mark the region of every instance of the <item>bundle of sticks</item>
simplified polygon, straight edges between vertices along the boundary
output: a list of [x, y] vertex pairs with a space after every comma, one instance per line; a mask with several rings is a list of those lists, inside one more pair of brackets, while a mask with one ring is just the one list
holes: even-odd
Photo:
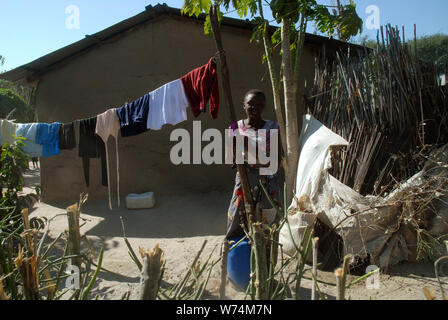
[[314, 83], [306, 86], [305, 105], [307, 111], [329, 128], [343, 137], [350, 143], [349, 148], [334, 150], [332, 175], [348, 186], [362, 194], [384, 195], [394, 189], [400, 181], [404, 181], [423, 168], [426, 156], [435, 148], [448, 142], [447, 101], [447, 86], [440, 86], [439, 76], [447, 72], [433, 63], [423, 62], [419, 57], [415, 43], [416, 36], [414, 31], [414, 41], [407, 42], [403, 33], [389, 25], [379, 30], [376, 48], [372, 50], [366, 49], [360, 51], [354, 57], [353, 52], [348, 54], [337, 53], [335, 58], [330, 58], [325, 55], [325, 48], [316, 62]]

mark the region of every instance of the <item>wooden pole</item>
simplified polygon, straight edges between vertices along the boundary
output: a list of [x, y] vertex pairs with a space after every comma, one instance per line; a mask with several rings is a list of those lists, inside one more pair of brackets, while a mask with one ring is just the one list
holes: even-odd
[[0, 277], [0, 301], [5, 300], [7, 300], [7, 298], [4, 292], [4, 290], [2, 284], [2, 280]]
[[17, 257], [14, 262], [18, 270], [19, 270], [22, 281], [23, 287], [23, 292], [26, 300], [40, 300], [39, 289], [39, 282], [38, 263], [38, 259], [34, 255], [30, 257], [24, 257], [22, 249], [19, 244], [19, 253]]
[[253, 250], [255, 250], [256, 277], [256, 283], [255, 281], [256, 291], [256, 300], [268, 300], [267, 281], [267, 277], [268, 273], [267, 271], [266, 248], [266, 238], [263, 231], [262, 223], [259, 222], [251, 224], [254, 244], [253, 245]]
[[[229, 71], [226, 59], [226, 55], [223, 47], [217, 14], [218, 5], [211, 5], [209, 13], [211, 25], [215, 42], [218, 52], [221, 67], [222, 83], [227, 110], [231, 123], [236, 123], [237, 121], [234, 109], [230, 84], [230, 80]], [[246, 170], [243, 164], [237, 164], [237, 169], [241, 180], [244, 197], [244, 203], [246, 211], [248, 224], [249, 223], [254, 220], [254, 216], [255, 210], [250, 186]]]
[[[312, 271], [314, 275], [314, 277], [317, 281], [317, 274], [318, 254], [318, 245], [319, 239], [320, 238], [317, 237], [313, 238], [312, 248], [313, 252], [313, 264]], [[312, 291], [312, 295], [311, 299], [314, 300], [316, 300], [316, 281], [313, 281]]]
[[153, 250], [147, 251], [140, 249], [140, 252], [143, 259], [143, 266], [141, 274], [140, 291], [140, 300], [156, 300], [158, 292], [160, 287], [161, 279], [163, 273], [164, 263], [164, 252], [160, 249], [157, 243]]
[[338, 268], [334, 273], [336, 278], [337, 292], [336, 300], [344, 300], [344, 295], [345, 291], [343, 287], [343, 270], [342, 268]]
[[348, 254], [344, 257], [343, 264], [343, 268], [342, 266], [343, 272], [342, 283], [343, 285], [341, 289], [342, 291], [343, 289], [343, 298], [345, 298], [345, 294], [347, 278], [347, 275], [349, 271], [350, 266], [350, 262], [352, 258], [352, 255]]
[[81, 247], [80, 242], [81, 240], [79, 222], [79, 209], [78, 204], [74, 204], [66, 209], [67, 213], [69, 230], [68, 231], [68, 242], [71, 255], [77, 255], [77, 257], [73, 257], [71, 260], [72, 265], [74, 265], [81, 269], [81, 263], [82, 261], [80, 256]]
[[344, 300], [345, 298], [346, 283], [348, 270], [349, 272], [350, 261], [352, 257], [350, 254], [349, 254], [344, 257], [343, 265], [342, 268], [338, 268], [335, 272], [337, 287], [337, 300]]
[[227, 264], [229, 249], [229, 243], [227, 239], [225, 238], [223, 242], [222, 250], [221, 271], [221, 278], [220, 291], [219, 289], [220, 295], [220, 299], [223, 300], [225, 299], [226, 288], [227, 276]]
[[34, 248], [32, 244], [30, 232], [31, 232], [31, 228], [29, 218], [29, 212], [27, 208], [26, 208], [21, 211], [22, 218], [24, 225], [24, 229], [25, 243], [27, 250], [27, 256], [30, 257], [34, 255]]

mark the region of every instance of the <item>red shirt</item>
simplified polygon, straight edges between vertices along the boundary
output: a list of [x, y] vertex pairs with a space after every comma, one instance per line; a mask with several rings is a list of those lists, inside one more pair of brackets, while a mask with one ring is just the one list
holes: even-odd
[[185, 93], [194, 116], [198, 117], [201, 112], [205, 112], [207, 104], [209, 104], [211, 117], [215, 120], [218, 116], [219, 108], [219, 90], [216, 64], [212, 57], [207, 64], [190, 72], [181, 78]]

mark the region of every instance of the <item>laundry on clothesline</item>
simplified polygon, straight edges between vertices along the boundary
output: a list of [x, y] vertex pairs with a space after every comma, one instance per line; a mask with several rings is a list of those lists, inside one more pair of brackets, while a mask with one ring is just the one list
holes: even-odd
[[207, 64], [199, 68], [195, 69], [181, 78], [182, 83], [191, 109], [194, 116], [198, 117], [201, 112], [206, 112], [206, 107], [209, 103], [211, 117], [215, 120], [218, 116], [219, 108], [219, 89], [216, 65], [214, 58], [211, 58]]
[[101, 158], [102, 184], [104, 186], [108, 186], [107, 173], [106, 155], [105, 150], [105, 145], [102, 139], [95, 133], [97, 121], [97, 117], [91, 117], [93, 118], [79, 120], [78, 123], [79, 127], [78, 152], [79, 157], [81, 157], [83, 162], [83, 168], [86, 185], [88, 188], [90, 184], [90, 159], [95, 158]]
[[16, 136], [21, 136], [25, 138], [23, 151], [31, 157], [42, 157], [42, 152], [43, 146], [36, 143], [36, 139], [38, 124], [36, 123], [31, 123], [27, 124], [17, 124]]
[[42, 145], [42, 157], [48, 157], [58, 155], [60, 154], [60, 150], [58, 145], [59, 141], [59, 130], [62, 123], [56, 122], [51, 124], [43, 123], [39, 123], [37, 127], [36, 139], [36, 143]]
[[72, 123], [62, 124], [59, 130], [59, 142], [58, 146], [60, 150], [65, 150], [72, 149], [76, 148], [75, 127], [74, 122], [70, 122]]
[[202, 113], [206, 111], [207, 104], [210, 106], [210, 113], [213, 119], [218, 118], [219, 106], [219, 88], [217, 75], [216, 64], [212, 57], [207, 64], [192, 71], [179, 79], [170, 82], [145, 95], [140, 98], [117, 109], [117, 114], [120, 121], [120, 129], [122, 137], [134, 136], [150, 130], [159, 130], [166, 124], [176, 125], [187, 120], [187, 113], [186, 109], [190, 106], [194, 116], [197, 117]]
[[12, 136], [16, 134], [17, 124], [11, 121], [7, 120], [1, 120], [0, 124], [1, 128], [0, 133], [1, 133], [0, 138], [0, 145], [6, 144], [7, 143], [12, 144], [15, 142], [15, 138]]
[[165, 124], [176, 125], [188, 119], [187, 108], [191, 108], [193, 116], [197, 117], [204, 112], [209, 104], [211, 118], [217, 119], [219, 110], [219, 87], [215, 60], [211, 58], [207, 64], [193, 70], [180, 78], [165, 84], [130, 103], [125, 104], [118, 108], [111, 108], [96, 116], [63, 124], [58, 122], [50, 123], [36, 123], [18, 124], [8, 120], [0, 120], [0, 145], [7, 143], [14, 144], [16, 140], [15, 136], [21, 136], [25, 138], [23, 151], [30, 157], [47, 157], [59, 155], [64, 150], [78, 148], [78, 156], [82, 158], [82, 163], [86, 187], [90, 186], [90, 159], [101, 158], [102, 185], [108, 187], [109, 201], [109, 208], [112, 209], [110, 183], [109, 157], [107, 143], [110, 136], [115, 137], [117, 165], [117, 188], [118, 206], [120, 206], [119, 174], [118, 131], [122, 137], [131, 137], [145, 132], [149, 130], [160, 130]]
[[149, 102], [150, 98], [149, 94], [147, 94], [136, 100], [131, 103], [128, 103], [121, 107], [116, 109], [116, 112], [119, 119], [120, 125], [121, 137], [127, 137], [134, 136], [148, 131], [147, 126], [147, 122], [149, 110]]
[[149, 92], [150, 101], [149, 105], [150, 105], [147, 123], [147, 128], [151, 130], [159, 130], [166, 124], [174, 125], [187, 120], [187, 113], [186, 109], [188, 106], [188, 102], [180, 79], [179, 79], [166, 84], [150, 93]]
[[105, 146], [106, 156], [107, 178], [108, 182], [109, 206], [110, 210], [112, 210], [111, 198], [110, 187], [110, 177], [109, 160], [108, 145], [107, 143], [110, 136], [115, 139], [116, 150], [117, 168], [117, 189], [118, 207], [120, 207], [119, 177], [119, 165], [118, 142], [118, 133], [120, 129], [120, 122], [117, 115], [116, 109], [110, 109], [105, 112], [97, 116], [96, 127], [95, 132], [102, 140]]

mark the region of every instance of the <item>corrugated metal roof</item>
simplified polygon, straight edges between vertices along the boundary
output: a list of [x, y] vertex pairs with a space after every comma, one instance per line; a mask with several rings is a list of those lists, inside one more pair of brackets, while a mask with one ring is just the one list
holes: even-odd
[[[171, 15], [184, 17], [190, 19], [205, 21], [205, 14], [198, 17], [193, 17], [183, 16], [180, 9], [168, 7], [166, 4], [153, 6], [147, 6], [145, 11], [130, 18], [122, 21], [112, 26], [92, 35], [88, 35], [83, 39], [53, 52], [39, 58], [31, 62], [4, 73], [0, 74], [0, 78], [25, 84], [39, 78], [50, 68], [56, 67], [61, 63], [82, 53], [93, 48], [101, 43], [148, 21], [164, 15], [170, 16]], [[305, 42], [309, 44], [321, 45], [325, 43], [327, 48], [340, 48], [345, 49], [350, 46], [360, 48], [359, 46], [321, 36], [306, 33]], [[221, 24], [243, 29], [253, 30], [254, 26], [249, 20], [242, 20], [224, 17]], [[272, 31], [276, 28], [272, 26]]]

